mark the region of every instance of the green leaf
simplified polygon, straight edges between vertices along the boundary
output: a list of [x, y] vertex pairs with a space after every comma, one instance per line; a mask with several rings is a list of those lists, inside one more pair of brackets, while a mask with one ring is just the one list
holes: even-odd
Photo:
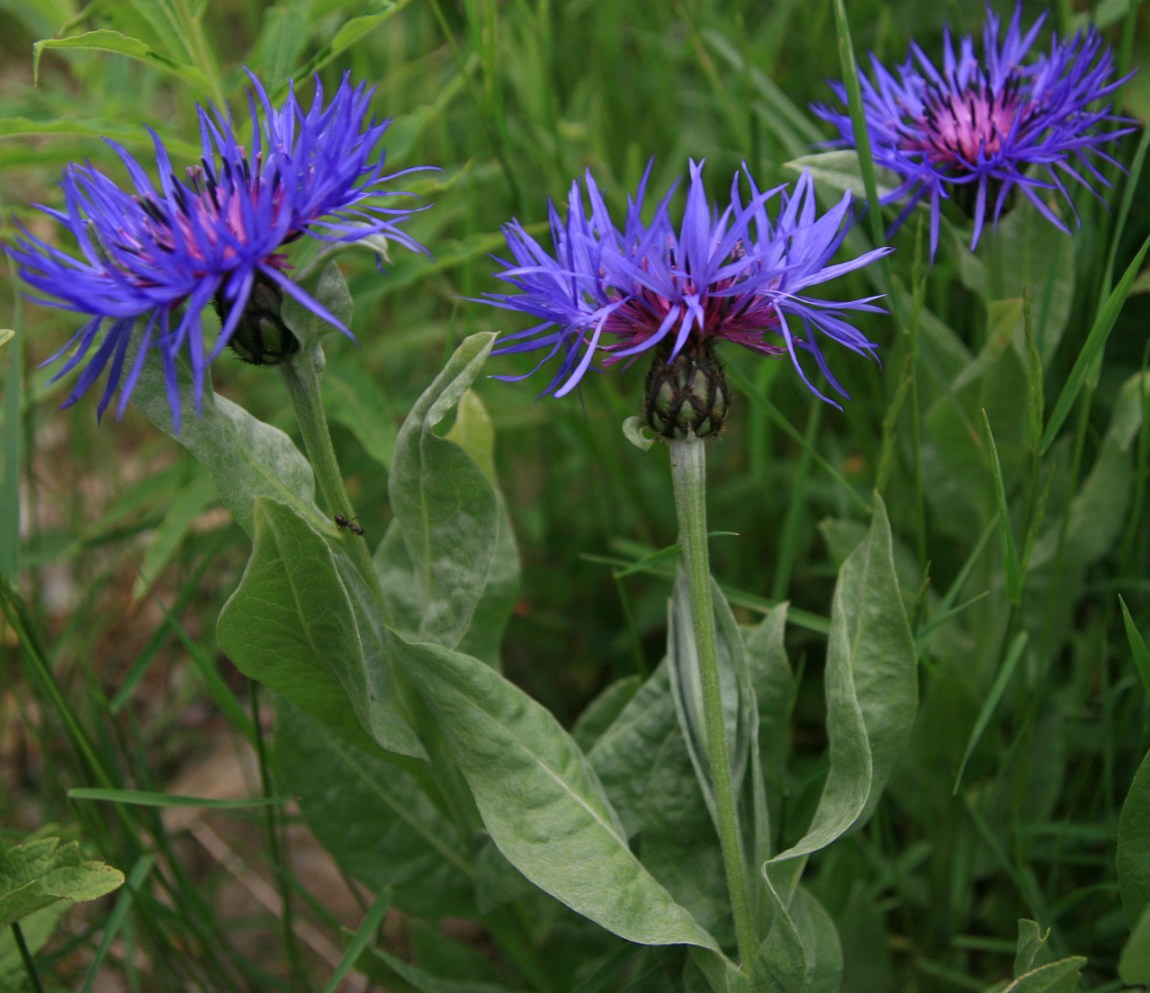
[[1074, 606], [1080, 599], [1088, 568], [1116, 547], [1126, 524], [1135, 480], [1136, 440], [1143, 423], [1142, 392], [1150, 382], [1150, 374], [1135, 374], [1122, 385], [1113, 406], [1110, 422], [1091, 470], [1066, 510], [1036, 538], [1029, 558], [1026, 596], [1027, 626], [1041, 625], [1046, 633], [1045, 651], [1055, 651], [1072, 630]]
[[652, 757], [653, 763], [649, 772], [643, 814], [643, 827], [639, 842], [639, 853], [643, 864], [722, 946], [734, 945], [735, 937], [722, 855], [709, 806], [702, 792], [697, 768], [689, 752], [680, 727], [672, 726], [658, 751]]
[[395, 955], [378, 948], [369, 948], [369, 954], [385, 966], [384, 979], [390, 987], [398, 980], [405, 985], [397, 988], [409, 988], [422, 993], [509, 993], [508, 988], [499, 984], [478, 980], [459, 980], [440, 977]]
[[[61, 918], [71, 905], [66, 901], [57, 900], [23, 917], [19, 923], [21, 934], [29, 954], [35, 956], [45, 947], [55, 931]], [[27, 975], [23, 958], [17, 946], [12, 927], [0, 927], [0, 991], [23, 991], [28, 988], [26, 984]]]
[[[785, 163], [784, 167], [797, 172], [810, 171], [816, 181], [835, 190], [842, 191], [850, 190], [856, 197], [865, 199], [867, 192], [858, 154], [855, 150], [833, 150], [803, 156]], [[900, 178], [891, 171], [875, 166], [878, 195], [882, 197], [894, 191], [900, 184]]]
[[179, 370], [181, 422], [180, 433], [174, 433], [161, 358], [154, 349], [145, 361], [131, 399], [150, 421], [190, 451], [206, 468], [216, 484], [222, 501], [239, 525], [250, 537], [255, 533], [254, 506], [257, 497], [268, 497], [290, 507], [297, 516], [311, 521], [316, 527], [331, 527], [330, 521], [317, 507], [314, 496], [314, 479], [310, 465], [286, 434], [252, 416], [245, 409], [214, 393], [206, 383], [201, 412], [196, 411], [186, 367]]
[[[1024, 293], [1031, 297], [1035, 321], [1034, 328], [1036, 345], [1043, 361], [1049, 362], [1058, 346], [1068, 323], [1075, 290], [1075, 238], [1053, 226], [1029, 201], [1024, 200], [1002, 218], [994, 232], [987, 232], [976, 255], [967, 250], [967, 234], [955, 232], [956, 253], [963, 282], [986, 301], [990, 308], [1002, 307], [1014, 311], [1016, 318], [1012, 323], [1017, 327]], [[993, 273], [993, 280], [988, 280], [988, 270]]]
[[1003, 550], [1004, 585], [1008, 600], [1016, 605], [1021, 602], [1023, 582], [1022, 568], [1014, 538], [1012, 525], [1000, 460], [988, 416], [983, 409], [983, 420], [991, 456], [991, 465], [996, 497], [998, 504], [998, 517]]
[[776, 915], [767, 938], [760, 947], [755, 960], [755, 973], [765, 985], [756, 987], [784, 993], [839, 993], [843, 976], [843, 958], [840, 940], [833, 921], [817, 899], [800, 886], [795, 892], [788, 909], [784, 910], [777, 896], [774, 901]]
[[345, 352], [328, 359], [322, 382], [325, 405], [330, 420], [346, 427], [369, 455], [385, 468], [390, 466], [398, 423], [385, 401], [381, 383], [366, 366], [359, 355], [350, 355]]
[[239, 586], [222, 609], [217, 628], [221, 647], [241, 671], [291, 700], [352, 742], [364, 744], [355, 720], [383, 749], [411, 756], [423, 756], [423, 748], [396, 710], [395, 695], [374, 601], [342, 549], [326, 540], [288, 506], [260, 497], [256, 502], [253, 551]]
[[262, 77], [268, 80], [280, 80], [290, 77], [307, 45], [309, 32], [301, 28], [308, 23], [309, 5], [308, 0], [289, 0], [267, 7], [264, 12], [262, 28], [255, 46], [256, 56], [245, 64], [260, 67]]
[[480, 370], [495, 339], [491, 334], [476, 334], [465, 340], [427, 391], [418, 399], [396, 440], [389, 483], [392, 508], [412, 569], [411, 583], [419, 602], [418, 639], [453, 647], [459, 644], [489, 583], [500, 537], [500, 500], [484, 472], [467, 451], [453, 441], [438, 436], [434, 429], [458, 403]]
[[1032, 970], [1038, 965], [1046, 964], [1049, 954], [1045, 959], [1040, 956], [1049, 937], [1049, 929], [1043, 932], [1037, 922], [1027, 919], [1019, 919], [1018, 924], [1018, 933], [1013, 974], [1017, 977]]
[[1024, 657], [1025, 648], [1028, 641], [1028, 633], [1022, 630], [1013, 640], [1007, 655], [996, 676], [993, 684], [983, 703], [967, 742], [954, 782], [953, 793], [957, 794], [967, 765], [979, 743], [998, 705], [1002, 698], [1019, 661]]
[[129, 57], [174, 76], [193, 86], [199, 93], [211, 89], [208, 80], [197, 67], [177, 61], [151, 47], [141, 40], [110, 29], [100, 29], [69, 37], [45, 39], [33, 43], [33, 79], [38, 82], [38, 71], [41, 58], [45, 50], [64, 49], [98, 51]]
[[1018, 977], [1005, 988], [1001, 993], [1075, 993], [1080, 988], [1081, 970], [1087, 961], [1085, 957], [1077, 956], [1066, 958], [1040, 966]]
[[759, 625], [743, 632], [746, 658], [759, 713], [759, 740], [764, 770], [771, 781], [782, 786], [786, 757], [790, 734], [790, 716], [796, 687], [794, 676], [787, 657], [784, 641], [788, 604], [782, 603], [770, 611]]
[[125, 880], [119, 870], [100, 862], [85, 859], [77, 842], [63, 843], [59, 837], [36, 837], [0, 853], [0, 926], [4, 926], [62, 900], [76, 902], [94, 900], [117, 889]]
[[895, 573], [889, 525], [884, 505], [876, 493], [873, 522], [866, 537], [842, 565], [834, 594], [825, 678], [830, 769], [812, 824], [802, 839], [771, 862], [796, 858], [825, 847], [870, 814], [909, 737], [918, 703], [916, 653]]
[[498, 489], [494, 459], [495, 433], [491, 419], [477, 394], [468, 388], [458, 402], [455, 422], [447, 435], [448, 440], [460, 446], [483, 472], [494, 492], [497, 503], [496, 525], [497, 533], [490, 563], [480, 597], [472, 616], [472, 620], [457, 648], [462, 652], [482, 659], [499, 668], [499, 647], [519, 595], [520, 583], [519, 554], [505, 500]]
[[684, 989], [689, 993], [693, 993], [697, 990], [708, 990], [712, 993], [751, 993], [750, 982], [741, 970], [720, 953], [709, 950], [692, 947], [684, 971]]
[[348, 944], [340, 961], [324, 989], [324, 993], [336, 993], [345, 978], [351, 971], [360, 955], [377, 940], [377, 933], [392, 905], [389, 894], [385, 894], [378, 897], [365, 915], [359, 927]]
[[284, 697], [277, 697], [274, 754], [280, 786], [298, 797], [302, 814], [315, 836], [345, 870], [376, 892], [391, 891], [395, 905], [408, 913], [437, 917], [473, 914], [472, 869], [456, 831], [430, 801], [413, 776], [395, 763], [360, 749]]
[[322, 47], [294, 77], [298, 80], [309, 79], [330, 62], [368, 33], [408, 5], [411, 0], [398, 0], [387, 4], [386, 9], [380, 12], [351, 18], [343, 23], [330, 42]]
[[[346, 280], [336, 261], [328, 261], [317, 279], [307, 279], [308, 287], [314, 299], [324, 307], [346, 327], [351, 327], [354, 306]], [[339, 332], [339, 328], [314, 312], [292, 296], [284, 294], [281, 315], [284, 322], [300, 342], [301, 348], [313, 347], [323, 336]], [[323, 362], [321, 354], [320, 369]]]
[[[681, 732], [709, 808], [715, 811], [701, 676], [690, 601], [690, 579], [681, 565], [677, 573], [673, 598], [669, 607], [668, 664], [672, 693]], [[746, 660], [740, 632], [721, 589], [711, 580], [711, 595], [714, 607], [721, 696], [731, 768], [732, 787], [738, 794], [750, 759], [751, 741], [757, 733], [757, 714], [752, 693], [739, 684], [746, 679]]]
[[1089, 334], [1068, 377], [1051, 415], [1042, 439], [1042, 451], [1046, 452], [1053, 442], [1097, 360], [1102, 354], [1107, 340], [1128, 295], [1150, 247], [1150, 236], [1143, 244], [1114, 289], [1101, 307]]
[[1150, 907], [1139, 917], [1131, 935], [1121, 953], [1118, 966], [1119, 975], [1126, 986], [1150, 986]]
[[642, 944], [692, 944], [715, 949], [715, 942], [647, 871], [629, 849], [623, 829], [592, 768], [569, 735], [546, 709], [479, 660], [430, 644], [409, 644], [396, 641], [402, 664], [438, 722], [441, 731], [471, 789], [487, 830], [503, 854], [533, 883], [590, 920], [628, 940]]
[[1150, 700], [1150, 648], [1138, 629], [1132, 616], [1123, 598], [1119, 595], [1119, 601], [1123, 617], [1124, 628], [1131, 651], [1136, 669], [1145, 694]]
[[1134, 778], [1122, 808], [1118, 829], [1116, 860], [1117, 874], [1122, 903], [1129, 922], [1137, 922], [1150, 905], [1150, 753], [1143, 760]]
[[12, 329], [0, 328], [0, 347], [6, 344], [15, 336], [15, 332]]
[[133, 589], [133, 599], [138, 600], [147, 594], [161, 573], [172, 561], [203, 510], [217, 499], [216, 487], [211, 479], [197, 472], [194, 477], [181, 486], [166, 507], [166, 512], [155, 529], [145, 551]]
[[650, 773], [669, 734], [675, 731], [678, 722], [671, 693], [668, 665], [660, 664], [590, 750], [588, 758], [619, 817], [628, 838], [640, 832], [645, 824], [646, 797], [650, 782]]
[[124, 789], [74, 788], [67, 792], [69, 799], [102, 801], [150, 807], [204, 808], [225, 810], [269, 806], [281, 806], [290, 802], [291, 797], [258, 797], [234, 799], [205, 798], [150, 791]]
[[606, 733], [637, 693], [643, 682], [639, 676], [631, 675], [615, 681], [607, 686], [585, 709], [578, 717], [572, 731], [573, 738], [584, 752], [590, 751], [593, 745]]

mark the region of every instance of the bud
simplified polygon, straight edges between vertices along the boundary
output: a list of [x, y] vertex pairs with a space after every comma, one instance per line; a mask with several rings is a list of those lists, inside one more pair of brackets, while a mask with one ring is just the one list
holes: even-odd
[[[258, 365], [277, 365], [299, 350], [299, 341], [282, 320], [280, 313], [283, 296], [278, 286], [262, 274], [257, 273], [247, 304], [228, 344], [243, 362]], [[216, 294], [214, 302], [221, 321], [226, 323], [231, 306], [221, 292]]]
[[658, 434], [669, 439], [704, 438], [718, 435], [723, 425], [730, 406], [730, 395], [722, 365], [714, 353], [715, 339], [708, 337], [700, 339], [692, 337], [676, 357], [669, 359], [673, 344], [668, 340], [657, 348], [646, 380], [645, 411], [646, 423]]

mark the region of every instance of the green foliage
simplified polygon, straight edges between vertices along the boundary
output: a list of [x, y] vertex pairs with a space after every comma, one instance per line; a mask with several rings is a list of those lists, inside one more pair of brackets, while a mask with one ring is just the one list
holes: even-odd
[[77, 902], [94, 900], [116, 890], [124, 881], [123, 873], [109, 865], [85, 858], [77, 842], [62, 843], [61, 837], [37, 836], [0, 854], [0, 926], [5, 926], [61, 901]]
[[[728, 955], [735, 940], [707, 788], [709, 772], [674, 570], [676, 524], [661, 450], [627, 446], [617, 427], [636, 410], [643, 371], [616, 366], [565, 400], [535, 399], [541, 384], [490, 381], [530, 370], [525, 357], [490, 354], [492, 334], [526, 324], [467, 301], [489, 291], [502, 225], [515, 216], [544, 241], [548, 207], [589, 167], [616, 211], [653, 157], [652, 191], [704, 156], [717, 191], [745, 161], [765, 188], [812, 167], [825, 202], [845, 189], [882, 196], [894, 180], [850, 152], [815, 150], [829, 136], [808, 112], [846, 62], [901, 58], [911, 37], [936, 52], [944, 12], [954, 32], [979, 31], [984, 5], [684, 3], [644, 8], [595, 3], [170, 0], [0, 2], [6, 75], [0, 105], [5, 237], [20, 222], [51, 238], [32, 201], [60, 209], [59, 168], [83, 160], [123, 180], [107, 136], [147, 161], [154, 127], [182, 170], [199, 156], [194, 104], [214, 101], [247, 126], [246, 65], [278, 96], [350, 74], [378, 85], [372, 112], [391, 117], [386, 172], [435, 164], [398, 182], [433, 205], [406, 226], [433, 257], [375, 244], [317, 260], [302, 242], [287, 246], [295, 272], [324, 280], [356, 342], [288, 306], [292, 327], [327, 351], [323, 385], [340, 465], [365, 537], [342, 531], [299, 446], [277, 374], [218, 359], [201, 412], [185, 405], [174, 445], [163, 378], [146, 366], [132, 411], [97, 428], [90, 399], [58, 412], [74, 380], [37, 367], [79, 328], [77, 315], [32, 305], [6, 280], [0, 489], [1, 669], [4, 864], [52, 840], [27, 835], [40, 823], [69, 821], [100, 864], [137, 867], [111, 913], [57, 896], [55, 859], [87, 864], [78, 847], [59, 844], [18, 888], [24, 942], [44, 989], [81, 989], [106, 971], [126, 989], [322, 989], [353, 968], [398, 991], [752, 991]], [[737, 395], [724, 439], [710, 447], [708, 510], [731, 737], [759, 939], [758, 986], [807, 993], [1110, 990], [1149, 982], [1148, 784], [1150, 396], [1146, 344], [1145, 135], [1079, 206], [1067, 236], [1024, 201], [969, 253], [970, 227], [956, 212], [945, 220], [936, 265], [927, 267], [925, 211], [911, 214], [885, 267], [834, 283], [837, 297], [888, 294], [863, 331], [881, 344], [882, 370], [843, 354], [830, 361], [853, 399], [817, 413], [785, 363], [724, 354]], [[266, 748], [254, 814], [232, 796], [185, 811], [179, 775], [230, 733]], [[1146, 119], [1150, 55], [1135, 3], [1095, 8], [1132, 79], [1114, 98], [1118, 112]], [[338, 918], [322, 905], [331, 889], [282, 843], [304, 844], [285, 795], [343, 872], [376, 896]], [[36, 988], [11, 930], [0, 934], [0, 989]], [[253, 912], [226, 895], [254, 873], [269, 881], [281, 903]], [[874, 247], [894, 214], [884, 207], [848, 234], [851, 252]], [[206, 856], [202, 838], [245, 832], [226, 857]], [[1049, 19], [1062, 34], [1078, 28], [1067, 4]], [[270, 690], [271, 718], [243, 676]], [[298, 934], [328, 941], [316, 955]]]

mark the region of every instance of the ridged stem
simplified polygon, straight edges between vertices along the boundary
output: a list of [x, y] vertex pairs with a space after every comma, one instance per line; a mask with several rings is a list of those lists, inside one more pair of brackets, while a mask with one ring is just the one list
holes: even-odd
[[668, 442], [683, 566], [689, 579], [689, 600], [698, 656], [707, 739], [707, 749], [721, 850], [734, 921], [741, 968], [749, 977], [758, 946], [747, 867], [739, 824], [722, 703], [717, 640], [708, 553], [705, 496], [705, 442], [693, 436]]

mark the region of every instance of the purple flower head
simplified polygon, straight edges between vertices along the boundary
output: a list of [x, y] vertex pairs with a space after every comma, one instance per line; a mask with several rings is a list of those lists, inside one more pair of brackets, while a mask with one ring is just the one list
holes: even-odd
[[[878, 347], [838, 315], [845, 311], [880, 311], [871, 297], [840, 303], [808, 297], [809, 288], [865, 265], [891, 250], [883, 247], [837, 265], [829, 265], [849, 226], [850, 193], [826, 214], [818, 217], [811, 176], [804, 173], [790, 194], [782, 186], [761, 193], [744, 166], [750, 197], [741, 197], [739, 173], [732, 182], [728, 204], [711, 204], [702, 181], [702, 163], [692, 162], [683, 218], [676, 227], [669, 212], [677, 183], [657, 206], [650, 224], [641, 219], [650, 167], [628, 205], [621, 230], [614, 224], [590, 172], [584, 179], [588, 211], [578, 182], [572, 185], [565, 222], [550, 208], [553, 254], [548, 252], [514, 220], [503, 229], [514, 261], [496, 260], [508, 267], [497, 275], [520, 292], [484, 295], [483, 303], [532, 315], [541, 321], [529, 329], [508, 335], [494, 353], [546, 351], [536, 369], [558, 354], [561, 363], [543, 395], [563, 396], [577, 387], [597, 356], [605, 368], [656, 348], [669, 364], [682, 352], [726, 340], [770, 358], [788, 356], [805, 385], [819, 398], [834, 403], [814, 386], [799, 360], [799, 352], [809, 352], [837, 394], [848, 395], [828, 369], [819, 340], [825, 337], [870, 356]], [[771, 221], [766, 208], [773, 198], [778, 203], [777, 220]]]
[[[202, 396], [205, 368], [233, 338], [246, 307], [289, 296], [350, 336], [350, 332], [326, 308], [287, 277], [286, 244], [305, 236], [329, 242], [349, 242], [380, 233], [415, 251], [425, 250], [396, 226], [412, 210], [382, 207], [377, 198], [404, 195], [382, 189], [397, 174], [383, 175], [385, 153], [375, 148], [390, 122], [367, 117], [373, 91], [364, 84], [352, 87], [346, 75], [327, 106], [318, 77], [311, 108], [303, 107], [292, 88], [282, 108], [274, 110], [261, 83], [252, 75], [252, 146], [249, 152], [237, 139], [230, 114], [198, 108], [203, 157], [179, 177], [160, 138], [152, 132], [158, 186], [126, 149], [107, 139], [127, 169], [133, 189], [125, 191], [91, 165], [69, 165], [63, 174], [64, 210], [39, 207], [69, 230], [80, 250], [76, 255], [26, 232], [10, 251], [24, 281], [41, 293], [37, 302], [93, 316], [49, 362], [71, 353], [54, 380], [83, 364], [83, 369], [64, 407], [73, 404], [105, 372], [107, 381], [97, 409], [101, 416], [119, 386], [118, 414], [123, 412], [149, 351], [160, 351], [175, 428], [180, 425], [176, 359], [182, 355], [191, 366], [197, 406]], [[210, 353], [205, 349], [201, 313], [213, 301], [222, 316], [222, 326]], [[130, 340], [138, 323], [142, 340], [130, 368], [124, 368]]]
[[[1069, 230], [1052, 208], [1051, 193], [1060, 195], [1078, 220], [1066, 179], [1079, 184], [1101, 199], [1094, 183], [1109, 186], [1097, 162], [1117, 163], [1101, 148], [1133, 130], [1125, 119], [1111, 114], [1111, 106], [1089, 109], [1130, 77], [1114, 80], [1115, 59], [1093, 26], [1066, 42], [1053, 37], [1049, 51], [1027, 60], [1046, 14], [1022, 35], [1020, 5], [1001, 41], [999, 17], [987, 9], [980, 60], [971, 36], [963, 36], [956, 52], [949, 31], [945, 31], [941, 72], [915, 42], [906, 61], [894, 75], [871, 55], [872, 76], [861, 76], [862, 100], [874, 162], [895, 172], [902, 181], [882, 201], [908, 200], [892, 229], [897, 228], [919, 202], [928, 201], [931, 211], [931, 258], [937, 249], [941, 200], [953, 198], [973, 221], [972, 251], [976, 246], [988, 217], [994, 224], [1020, 191], [1054, 226]], [[831, 83], [842, 110], [815, 104], [813, 110], [840, 130], [833, 146], [855, 147], [844, 85]]]

